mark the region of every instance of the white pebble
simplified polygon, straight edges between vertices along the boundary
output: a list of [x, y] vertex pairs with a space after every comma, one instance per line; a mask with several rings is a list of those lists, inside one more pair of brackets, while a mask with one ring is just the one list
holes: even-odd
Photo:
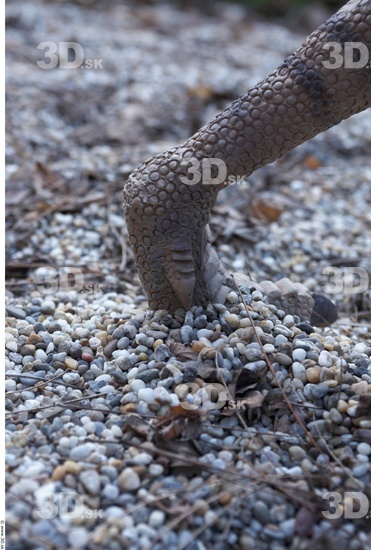
[[128, 381], [135, 379], [138, 374], [139, 371], [137, 367], [133, 367], [128, 373], [127, 377]]
[[140, 487], [141, 483], [139, 475], [131, 468], [129, 467], [123, 470], [119, 476], [118, 481], [119, 486], [122, 490], [131, 491], [135, 491]]
[[238, 303], [239, 298], [238, 297], [237, 293], [233, 291], [231, 291], [227, 296], [227, 300], [231, 303], [233, 304]]
[[295, 348], [292, 354], [292, 357], [294, 361], [298, 361], [300, 363], [305, 360], [306, 356], [306, 352], [304, 349], [300, 348]]
[[152, 477], [157, 477], [163, 474], [164, 470], [164, 467], [160, 464], [150, 464], [148, 471], [149, 475], [154, 476]]
[[357, 445], [357, 452], [360, 454], [368, 456], [371, 454], [371, 445], [365, 442], [362, 442]]
[[130, 381], [130, 386], [131, 390], [137, 393], [142, 389], [146, 387], [146, 386], [145, 382], [139, 379], [135, 379]]
[[327, 367], [328, 368], [332, 366], [332, 357], [329, 353], [328, 351], [324, 350], [320, 353], [318, 360], [318, 364], [323, 367]]
[[34, 358], [36, 359], [40, 359], [38, 360], [45, 361], [47, 359], [47, 355], [44, 350], [40, 349], [38, 349], [35, 351]]
[[292, 366], [292, 370], [295, 378], [305, 383], [307, 380], [306, 372], [305, 368], [300, 362], [296, 361], [295, 361]]
[[165, 520], [165, 514], [163, 511], [159, 510], [155, 510], [150, 514], [149, 519], [149, 524], [151, 527], [158, 528], [162, 526]]
[[16, 389], [16, 381], [12, 379], [6, 379], [5, 382], [5, 390], [8, 391], [15, 391]]
[[154, 394], [154, 390], [150, 388], [144, 388], [139, 390], [138, 395], [139, 399], [144, 401], [148, 403], [153, 403], [155, 400]]
[[147, 465], [151, 463], [153, 459], [153, 457], [149, 454], [144, 452], [140, 452], [142, 453], [138, 453], [133, 459], [133, 461], [135, 464], [142, 465]]

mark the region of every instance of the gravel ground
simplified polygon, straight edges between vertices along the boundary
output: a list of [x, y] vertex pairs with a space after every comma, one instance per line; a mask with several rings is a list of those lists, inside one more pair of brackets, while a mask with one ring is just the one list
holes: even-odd
[[[341, 317], [331, 328], [319, 329], [270, 304], [260, 292], [243, 287], [241, 295], [232, 290], [226, 303], [169, 315], [161, 311], [150, 317], [128, 245], [120, 194], [127, 175], [144, 159], [182, 141], [229, 102], [277, 66], [302, 40], [310, 28], [301, 32], [259, 20], [235, 6], [216, 4], [214, 17], [166, 5], [105, 4], [19, 1], [8, 3], [7, 279], [5, 385], [6, 427], [7, 549], [190, 549], [194, 550], [370, 549], [371, 518], [334, 517], [326, 493], [334, 491], [349, 501], [352, 490], [371, 502], [371, 374], [370, 295], [332, 295]], [[321, 273], [326, 266], [363, 268], [370, 271], [371, 181], [371, 112], [365, 112], [305, 144], [276, 163], [255, 173], [246, 184], [232, 187], [220, 197], [212, 224], [213, 241], [229, 270], [248, 273], [257, 280], [288, 278], [320, 293], [328, 279]], [[42, 69], [36, 63], [44, 58], [37, 44], [70, 40], [82, 44], [87, 59], [102, 60], [102, 69]], [[73, 267], [84, 274], [84, 288], [54, 288]], [[64, 507], [63, 495], [75, 500], [75, 506]]]

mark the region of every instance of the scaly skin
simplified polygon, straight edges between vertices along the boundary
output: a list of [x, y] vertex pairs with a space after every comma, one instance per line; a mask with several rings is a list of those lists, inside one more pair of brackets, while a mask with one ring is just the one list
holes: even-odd
[[[371, 53], [371, 0], [352, 0], [309, 36], [298, 50], [286, 59], [277, 70], [236, 100], [226, 109], [183, 144], [148, 160], [132, 173], [124, 188], [123, 194], [130, 241], [133, 248], [140, 278], [148, 297], [150, 308], [173, 311], [180, 307], [188, 309], [193, 305], [205, 305], [210, 302], [223, 301], [227, 291], [227, 275], [215, 252], [210, 246], [207, 234], [209, 217], [219, 191], [234, 178], [246, 177], [258, 168], [276, 159], [298, 145], [349, 117], [371, 106], [371, 68], [326, 68], [321, 62], [334, 60], [324, 45], [328, 42], [363, 42]], [[216, 158], [224, 161], [227, 171], [224, 182], [216, 185], [204, 180], [192, 185], [182, 182], [185, 177], [191, 178], [187, 165], [189, 159], [201, 160], [206, 158]]]

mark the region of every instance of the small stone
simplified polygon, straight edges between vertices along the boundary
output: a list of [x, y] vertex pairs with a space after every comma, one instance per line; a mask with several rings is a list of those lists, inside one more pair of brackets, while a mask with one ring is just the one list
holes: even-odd
[[367, 443], [363, 442], [362, 442], [357, 445], [357, 451], [358, 453], [363, 455], [368, 456], [371, 454], [371, 445]]
[[23, 346], [22, 347], [20, 351], [20, 352], [22, 356], [31, 355], [32, 357], [35, 353], [35, 349], [36, 350], [35, 346], [30, 344], [27, 344]]
[[112, 357], [112, 353], [117, 349], [117, 345], [118, 341], [119, 340], [113, 339], [103, 348], [103, 352], [106, 357], [110, 358]]
[[53, 301], [49, 300], [45, 300], [41, 305], [40, 308], [40, 312], [44, 314], [45, 315], [52, 315], [55, 311], [55, 305]]
[[91, 352], [83, 351], [82, 351], [81, 355], [81, 359], [89, 363], [93, 361], [94, 359], [94, 357], [92, 353]]
[[26, 313], [20, 308], [13, 306], [7, 306], [6, 309], [6, 311], [9, 317], [13, 317], [17, 319], [24, 320], [26, 317]]
[[58, 465], [53, 471], [51, 477], [52, 480], [55, 481], [59, 481], [63, 480], [66, 474], [67, 473], [64, 465]]
[[40, 349], [38, 349], [35, 351], [34, 358], [37, 359], [38, 359], [42, 361], [46, 361], [48, 356], [47, 355], [44, 350]]
[[300, 363], [296, 361], [292, 364], [292, 368], [293, 374], [296, 379], [301, 380], [304, 384], [307, 380], [307, 376], [305, 367]]
[[101, 345], [101, 340], [98, 338], [94, 337], [89, 339], [89, 346], [90, 346], [92, 350], [96, 350]]
[[129, 322], [127, 322], [122, 328], [123, 332], [123, 336], [126, 335], [130, 340], [134, 340], [135, 337], [137, 333], [137, 329], [133, 323]]
[[339, 410], [335, 408], [331, 408], [331, 409], [329, 412], [329, 417], [334, 424], [341, 425], [343, 422], [343, 416]]
[[183, 325], [180, 330], [182, 342], [185, 343], [190, 343], [191, 341], [191, 337], [193, 330], [192, 326], [187, 325]]
[[138, 391], [138, 398], [148, 403], [152, 403], [155, 402], [154, 391], [153, 389], [149, 388], [145, 388]]
[[169, 349], [165, 344], [164, 344], [157, 347], [154, 352], [154, 359], [159, 362], [164, 362], [172, 356], [172, 354]]
[[304, 394], [306, 398], [318, 399], [322, 399], [327, 394], [329, 390], [328, 386], [322, 383], [320, 383], [316, 385], [314, 384], [307, 384], [304, 388]]
[[155, 528], [159, 528], [164, 524], [166, 516], [164, 512], [160, 510], [153, 510], [150, 515], [148, 522], [151, 527]]
[[225, 321], [229, 324], [232, 329], [238, 329], [240, 326], [240, 322], [239, 317], [235, 314], [227, 314], [225, 317]]
[[154, 476], [152, 477], [157, 477], [162, 475], [164, 471], [164, 467], [160, 464], [153, 464], [153, 463], [149, 465], [148, 471], [149, 475]]
[[318, 364], [323, 367], [328, 367], [328, 368], [332, 366], [332, 357], [328, 351], [324, 350], [320, 353], [318, 360]]
[[77, 373], [70, 373], [68, 372], [63, 375], [62, 379], [65, 384], [77, 384], [80, 380], [80, 375]]
[[270, 519], [270, 513], [268, 508], [265, 502], [263, 501], [258, 500], [254, 505], [252, 512], [253, 512], [253, 516], [260, 522], [265, 525]]
[[73, 527], [68, 530], [67, 536], [70, 548], [81, 548], [85, 547], [88, 542], [90, 538], [90, 534], [88, 530], [84, 527]]
[[265, 352], [268, 354], [269, 353], [275, 353], [276, 350], [274, 345], [272, 344], [265, 344], [263, 347]]
[[194, 321], [194, 328], [199, 329], [205, 328], [207, 325], [208, 321], [206, 315], [200, 315], [196, 317]]
[[146, 383], [157, 378], [159, 378], [159, 370], [157, 369], [148, 369], [138, 374], [137, 379], [144, 381]]
[[121, 350], [128, 348], [130, 344], [130, 339], [125, 336], [121, 338], [120, 338], [117, 343], [117, 347], [120, 351]]
[[309, 367], [306, 371], [306, 375], [308, 382], [314, 384], [318, 384], [320, 380], [320, 369], [317, 367]]
[[275, 358], [278, 363], [284, 366], [290, 366], [292, 363], [292, 359], [284, 353], [279, 352], [275, 354]]
[[85, 459], [94, 451], [95, 447], [96, 446], [92, 443], [87, 443], [81, 444], [71, 449], [70, 454], [70, 459], [73, 460], [77, 461], [81, 461]]
[[53, 321], [49, 323], [48, 328], [48, 332], [52, 334], [53, 333], [58, 331], [62, 331], [62, 327], [61, 327], [60, 323], [56, 322], [57, 321]]
[[337, 406], [337, 410], [341, 413], [346, 413], [348, 409], [349, 406], [347, 402], [343, 400], [339, 400]]
[[295, 321], [293, 316], [291, 315], [286, 315], [283, 320], [282, 323], [289, 328], [295, 326]]
[[140, 452], [133, 458], [133, 462], [137, 465], [146, 465], [150, 464], [153, 460], [153, 456], [145, 452]]
[[78, 366], [78, 362], [77, 360], [72, 358], [73, 357], [67, 357], [64, 362], [67, 369], [77, 370]]
[[361, 381], [352, 385], [351, 387], [351, 391], [358, 395], [367, 394], [368, 392], [368, 384], [366, 380], [362, 380], [364, 381]]
[[71, 460], [67, 460], [64, 464], [65, 469], [67, 473], [74, 475], [81, 471], [81, 466], [76, 462]]
[[101, 493], [103, 497], [107, 499], [107, 500], [114, 501], [119, 497], [119, 488], [115, 485], [111, 483], [107, 483], [104, 487]]
[[294, 445], [289, 448], [289, 453], [291, 458], [296, 461], [300, 461], [304, 459], [305, 458], [307, 454], [305, 450], [302, 448], [296, 445]]
[[371, 420], [360, 420], [359, 423], [359, 427], [362, 428], [367, 429], [371, 429]]
[[133, 468], [128, 467], [123, 470], [120, 474], [118, 478], [118, 484], [121, 489], [127, 491], [135, 491], [141, 486], [141, 481], [139, 476]]
[[305, 360], [306, 356], [306, 352], [304, 349], [300, 348], [297, 348], [293, 350], [292, 355], [293, 360], [298, 362], [301, 363]]
[[369, 465], [368, 462], [366, 463], [362, 463], [358, 464], [352, 468], [352, 472], [354, 476], [358, 478], [362, 477], [367, 474], [369, 469]]
[[5, 390], [8, 391], [15, 391], [16, 389], [16, 381], [12, 379], [6, 379], [5, 382]]
[[239, 296], [238, 295], [235, 291], [231, 291], [227, 296], [226, 300], [232, 304], [237, 304], [239, 300]]
[[101, 480], [99, 475], [96, 470], [86, 470], [80, 473], [79, 480], [81, 484], [88, 493], [93, 496], [99, 494], [101, 485]]

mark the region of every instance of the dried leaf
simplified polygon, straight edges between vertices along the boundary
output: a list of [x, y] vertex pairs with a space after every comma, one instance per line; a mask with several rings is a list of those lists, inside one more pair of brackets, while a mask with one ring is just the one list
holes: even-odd
[[172, 341], [168, 341], [167, 343], [168, 347], [173, 354], [177, 359], [181, 359], [194, 361], [197, 360], [199, 354], [196, 352], [192, 351], [189, 346], [178, 342]]

